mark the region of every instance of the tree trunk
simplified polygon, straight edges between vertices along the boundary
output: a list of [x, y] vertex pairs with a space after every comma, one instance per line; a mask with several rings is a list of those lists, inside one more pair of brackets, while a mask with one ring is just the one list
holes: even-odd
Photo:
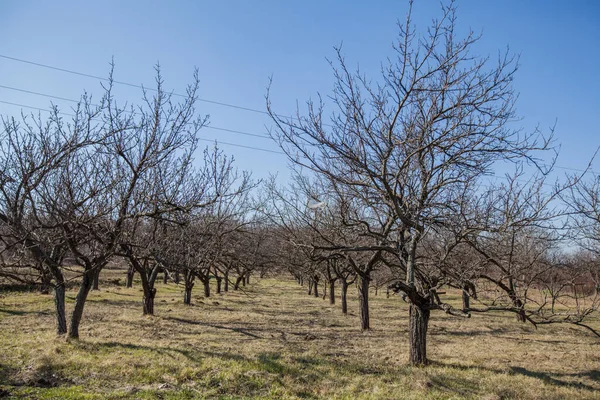
[[336, 304], [335, 303], [335, 280], [330, 280], [329, 285], [329, 303], [332, 305]]
[[217, 286], [216, 287], [216, 293], [219, 294], [221, 293], [222, 281], [223, 278], [221, 277], [216, 277]]
[[131, 265], [128, 269], [126, 277], [126, 288], [132, 288], [133, 284], [133, 281], [135, 273], [135, 270]]
[[92, 290], [99, 290], [99, 279], [100, 269], [94, 269], [92, 273]]
[[370, 330], [369, 309], [368, 297], [369, 283], [370, 279], [366, 277], [361, 277], [359, 285], [359, 305], [361, 325], [361, 330]]
[[204, 288], [204, 297], [206, 297], [206, 298], [210, 297], [210, 279], [208, 276], [207, 278], [202, 280]]
[[228, 273], [227, 271], [224, 275], [224, 292], [228, 292], [229, 288], [229, 278]]
[[318, 282], [316, 279], [313, 284], [314, 288], [313, 294], [314, 292], [314, 297], [317, 298], [319, 297], [318, 286]]
[[462, 297], [463, 311], [467, 312], [466, 311], [470, 308], [470, 296], [467, 291], [468, 290], [463, 290], [462, 293]]
[[189, 305], [191, 304], [192, 293], [192, 289], [194, 285], [194, 282], [186, 282], [184, 290], [184, 304]]
[[90, 290], [91, 290], [94, 272], [93, 269], [88, 269], [83, 275], [79, 290], [76, 299], [74, 309], [72, 313], [68, 334], [68, 338], [73, 339], [79, 339], [79, 328], [83, 313], [85, 303]]
[[308, 285], [308, 294], [309, 296], [312, 295], [313, 283], [313, 281], [311, 280], [309, 280]]
[[174, 276], [174, 283], [179, 284], [180, 282], [180, 276], [179, 271], [175, 271]]
[[156, 293], [156, 289], [154, 287], [150, 287], [148, 288], [144, 288], [143, 305], [143, 314], [146, 315], [154, 315], [154, 301]]
[[246, 277], [246, 284], [250, 284], [250, 274], [247, 274]]
[[342, 282], [341, 301], [342, 312], [343, 314], [347, 314], [347, 293], [349, 285], [344, 279]]
[[163, 270], [163, 284], [167, 284], [168, 282], [168, 274], [166, 270]]
[[63, 335], [67, 333], [66, 311], [65, 308], [65, 285], [64, 280], [60, 282], [57, 282], [54, 288], [54, 298], [56, 311], [57, 325], [57, 335]]
[[236, 279], [236, 281], [234, 285], [234, 290], [238, 290], [241, 282], [243, 278], [240, 276], [239, 275]]
[[247, 281], [248, 280], [246, 276], [242, 276], [242, 283], [243, 287], [246, 287]]
[[424, 309], [414, 304], [410, 304], [409, 315], [410, 320], [409, 325], [410, 364], [416, 366], [422, 366], [427, 364], [427, 358], [426, 347], [428, 323], [430, 314], [430, 310]]
[[191, 304], [192, 293], [192, 289], [194, 286], [194, 281], [195, 277], [193, 273], [189, 270], [185, 270], [184, 273], [184, 304], [189, 305]]

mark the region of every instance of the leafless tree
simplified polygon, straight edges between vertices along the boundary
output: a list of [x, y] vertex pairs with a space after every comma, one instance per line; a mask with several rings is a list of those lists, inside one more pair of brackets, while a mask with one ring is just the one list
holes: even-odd
[[[417, 263], [419, 249], [433, 227], [444, 225], [462, 199], [464, 188], [489, 173], [497, 162], [528, 162], [542, 169], [534, 151], [548, 149], [551, 142], [537, 131], [528, 133], [510, 128], [508, 124], [514, 117], [515, 94], [511, 84], [517, 68], [517, 60], [507, 52], [499, 54], [497, 61], [472, 55], [470, 50], [479, 37], [470, 32], [460, 39], [457, 30], [454, 4], [442, 8], [442, 17], [435, 20], [424, 35], [418, 35], [412, 23], [410, 12], [404, 24], [399, 24], [400, 35], [394, 45], [395, 55], [383, 66], [380, 80], [372, 81], [359, 70], [352, 73], [339, 48], [334, 68], [335, 86], [329, 101], [308, 102], [308, 114], [286, 118], [275, 112], [267, 93], [267, 107], [275, 125], [273, 135], [292, 162], [328, 180], [333, 188], [364, 207], [377, 207], [377, 219], [360, 217], [353, 222], [380, 243], [362, 247], [363, 251], [385, 251], [401, 272], [395, 286], [404, 292], [410, 304], [410, 362], [415, 365], [426, 364], [426, 335], [431, 310], [444, 308], [433, 302], [433, 281], [422, 264]], [[326, 124], [325, 105], [336, 108]], [[350, 246], [345, 252], [358, 250]], [[374, 225], [387, 227], [374, 230]]]
[[46, 284], [51, 276], [54, 292], [58, 334], [67, 333], [65, 309], [65, 277], [62, 271], [64, 259], [68, 251], [68, 245], [56, 220], [57, 199], [47, 197], [52, 194], [47, 189], [47, 183], [52, 180], [56, 184], [51, 192], [63, 190], [56, 178], [74, 154], [96, 142], [108, 131], [106, 124], [96, 119], [106, 103], [106, 98], [101, 99], [100, 105], [93, 106], [89, 96], [84, 96], [73, 110], [74, 114], [69, 122], [65, 122], [58, 108], [54, 106], [48, 119], [42, 119], [41, 115], [22, 115], [20, 121], [14, 118], [2, 117], [3, 130], [0, 136], [0, 214], [1, 258], [0, 274], [15, 279], [21, 279], [32, 272]]

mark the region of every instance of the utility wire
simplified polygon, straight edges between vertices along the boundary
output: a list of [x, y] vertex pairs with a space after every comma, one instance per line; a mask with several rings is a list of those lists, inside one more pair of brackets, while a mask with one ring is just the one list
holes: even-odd
[[[89, 78], [105, 81], [111, 81], [107, 78], [58, 67], [13, 57], [0, 54], [0, 58], [2, 58], [18, 62], [67, 73]], [[198, 101], [241, 110], [257, 113], [265, 115], [270, 115], [267, 111], [237, 105], [229, 103], [221, 102], [202, 98], [198, 98]], [[130, 87], [152, 91], [156, 91], [156, 89], [140, 85], [122, 81], [113, 80], [113, 83]], [[172, 93], [172, 95], [180, 97], [188, 97], [185, 95], [176, 93]], [[273, 114], [280, 117], [288, 117], [278, 114]]]
[[[104, 81], [109, 81], [108, 78], [58, 67], [46, 64], [40, 63], [0, 54], [0, 58], [2, 58], [18, 62], [67, 73], [85, 77], [92, 78]], [[198, 101], [222, 106], [261, 114], [265, 115], [269, 115], [269, 113], [265, 111], [233, 104], [206, 99], [198, 98]], [[73, 101], [73, 100], [62, 98], [20, 89], [0, 85], [2, 88], [24, 92], [67, 101]], [[140, 89], [155, 91], [157, 90], [155, 89], [122, 81], [113, 80], [114, 83]], [[252, 136], [270, 138], [269, 136], [242, 132], [213, 127], [215, 129], [248, 135]], [[558, 166], [553, 166], [556, 168], [580, 172], [584, 172], [585, 170], [575, 168]], [[295, 117], [291, 117], [278, 114], [274, 114], [275, 116], [287, 118], [296, 119]], [[171, 93], [175, 96], [186, 97], [188, 96], [176, 93]], [[332, 126], [328, 124], [322, 124], [325, 126]]]
[[[257, 147], [244, 145], [217, 140], [213, 140], [209, 139], [199, 138], [199, 140], [218, 144], [222, 144], [237, 147], [272, 153], [277, 154], [285, 154], [284, 152]], [[47, 109], [32, 106], [11, 102], [0, 100], [0, 104], [5, 104], [39, 111], [46, 112], [50, 113], [51, 111]], [[202, 128], [206, 128], [220, 130], [234, 133], [247, 134], [252, 136], [256, 136], [266, 138], [270, 138], [269, 136], [247, 133], [239, 131], [232, 130], [224, 128], [214, 127], [207, 125]], [[60, 114], [73, 117], [76, 115], [70, 113], [60, 112]]]
[[[80, 101], [74, 99], [62, 97], [34, 91], [4, 85], [0, 85], [0, 88], [40, 96], [59, 100], [71, 102], [76, 104], [80, 102]], [[271, 139], [271, 137], [267, 135], [261, 134], [252, 133], [224, 128], [218, 127], [211, 127], [212, 129], [236, 133], [249, 136]], [[96, 104], [92, 104], [93, 106], [97, 106]]]
[[[0, 88], [31, 94], [64, 101], [71, 102], [76, 104], [80, 102], [79, 101], [72, 99], [33, 91], [1, 85], [0, 84]], [[271, 139], [269, 135], [253, 133], [214, 126], [207, 125], [206, 128], [249, 136], [267, 139]], [[13, 103], [4, 101], [1, 103], [8, 104], [43, 111], [48, 111], [43, 109], [39, 109], [35, 107]], [[63, 114], [73, 116], [69, 114], [65, 113]], [[94, 106], [98, 105], [92, 104]]]

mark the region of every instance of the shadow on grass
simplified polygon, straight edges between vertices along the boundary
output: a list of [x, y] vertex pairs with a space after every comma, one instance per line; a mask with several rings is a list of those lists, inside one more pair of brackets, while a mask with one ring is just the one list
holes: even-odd
[[[213, 328], [218, 329], [226, 330], [238, 333], [251, 337], [255, 339], [263, 339], [263, 337], [257, 335], [252, 333], [246, 328], [235, 327], [231, 327], [203, 322], [190, 320], [185, 319], [176, 317], [166, 317], [165, 319], [187, 324], [209, 327]], [[260, 330], [258, 329], [251, 329], [254, 330]]]
[[12, 310], [0, 308], [0, 313], [5, 313], [11, 315], [17, 316], [32, 315], [30, 314], [37, 315], [51, 315], [51, 312], [47, 311], [30, 311]]
[[[565, 378], [580, 379], [587, 378], [596, 382], [600, 382], [600, 370], [590, 370], [578, 373], [551, 373], [529, 370], [525, 368], [516, 366], [511, 366], [509, 370], [509, 374], [521, 375], [541, 380], [551, 385], [559, 387], [564, 387], [579, 388], [595, 392], [600, 389], [600, 384], [595, 386], [578, 382], [563, 380], [559, 378]], [[432, 362], [431, 365], [436, 366], [449, 367], [461, 370], [480, 370], [498, 374], [502, 374], [506, 372], [505, 370], [479, 366], [465, 366], [460, 364], [440, 362]]]

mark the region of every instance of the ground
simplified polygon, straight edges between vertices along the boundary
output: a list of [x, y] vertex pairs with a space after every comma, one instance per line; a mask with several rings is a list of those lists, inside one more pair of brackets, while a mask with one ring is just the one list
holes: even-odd
[[[356, 288], [350, 288], [349, 316], [342, 315], [338, 304], [330, 306], [327, 300], [307, 296], [306, 289], [287, 279], [255, 280], [243, 290], [204, 298], [200, 287], [196, 287], [192, 306], [183, 305], [183, 288], [172, 283], [158, 286], [155, 316], [142, 316], [141, 287], [126, 289], [113, 276], [101, 282], [101, 290], [91, 292], [84, 314], [79, 341], [68, 341], [55, 335], [52, 296], [29, 291], [3, 290], [0, 294], [0, 396], [20, 398], [122, 399], [237, 398], [283, 399], [307, 398], [364, 399], [447, 399], [478, 398], [489, 399], [600, 399], [600, 339], [579, 328], [563, 325], [536, 328], [515, 321], [512, 315], [476, 315], [467, 320], [433, 312], [430, 324], [428, 350], [431, 366], [414, 368], [407, 365], [407, 307], [399, 297], [371, 294], [371, 331], [360, 332]], [[68, 312], [72, 307], [76, 292], [74, 288], [67, 293]]]

